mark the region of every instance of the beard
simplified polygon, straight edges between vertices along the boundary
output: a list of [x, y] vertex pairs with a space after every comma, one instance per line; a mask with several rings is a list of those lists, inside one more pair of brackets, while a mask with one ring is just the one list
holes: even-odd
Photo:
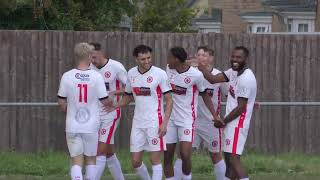
[[240, 63], [232, 61], [231, 62], [231, 68], [235, 71], [240, 71], [245, 67], [245, 63], [243, 62], [244, 63]]

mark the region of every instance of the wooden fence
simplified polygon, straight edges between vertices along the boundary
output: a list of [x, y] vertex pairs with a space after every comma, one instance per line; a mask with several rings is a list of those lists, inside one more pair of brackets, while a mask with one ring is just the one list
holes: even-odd
[[[222, 70], [229, 68], [229, 56], [232, 49], [238, 45], [243, 45], [249, 48], [250, 52], [249, 67], [255, 71], [258, 83], [258, 92], [257, 101], [320, 101], [320, 79], [319, 75], [320, 35], [266, 35], [244, 34], [176, 34], [172, 33], [84, 32], [60, 31], [0, 31], [0, 80], [1, 84], [0, 91], [0, 102], [55, 102], [60, 76], [74, 65], [73, 56], [73, 48], [76, 42], [89, 41], [100, 42], [108, 57], [118, 60], [128, 69], [134, 66], [135, 62], [132, 56], [132, 49], [139, 44], [146, 44], [154, 48], [154, 64], [163, 68], [166, 64], [166, 58], [169, 48], [175, 46], [183, 46], [189, 53], [195, 53], [197, 47], [201, 45], [208, 45], [215, 50], [216, 67]], [[247, 145], [248, 149], [272, 153], [296, 151], [295, 152], [320, 153], [320, 108], [316, 106], [300, 107], [274, 107], [263, 106], [254, 113]], [[62, 150], [66, 148], [64, 128], [65, 122], [63, 114], [55, 107], [0, 107], [0, 150], [14, 150], [28, 152], [47, 150]], [[119, 148], [128, 148], [132, 113], [132, 107], [123, 109], [121, 124], [117, 133], [116, 143]]]

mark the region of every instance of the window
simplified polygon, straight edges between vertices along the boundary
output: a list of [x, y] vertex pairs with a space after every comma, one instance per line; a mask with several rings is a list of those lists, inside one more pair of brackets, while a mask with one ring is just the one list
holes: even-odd
[[308, 24], [298, 24], [298, 32], [308, 32]]
[[266, 27], [257, 27], [257, 32], [256, 30], [257, 33], [262, 32], [266, 32]]
[[287, 26], [287, 30], [288, 32], [292, 32], [292, 19], [288, 19], [288, 21], [286, 22], [288, 22]]
[[248, 33], [264, 33], [271, 32], [271, 24], [257, 24], [253, 23], [253, 24], [248, 25], [247, 30]]

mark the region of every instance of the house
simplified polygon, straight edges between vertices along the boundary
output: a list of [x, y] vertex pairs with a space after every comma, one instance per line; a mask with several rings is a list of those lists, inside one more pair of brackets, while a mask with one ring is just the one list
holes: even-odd
[[[262, 33], [282, 32], [299, 33], [308, 33], [316, 31], [316, 20], [320, 21], [316, 14], [317, 4], [317, 0], [206, 0], [209, 13], [200, 15], [193, 21], [193, 26], [200, 32], [224, 32], [231, 33], [235, 32]], [[198, 1], [196, 0], [188, 0], [188, 7], [195, 7]]]

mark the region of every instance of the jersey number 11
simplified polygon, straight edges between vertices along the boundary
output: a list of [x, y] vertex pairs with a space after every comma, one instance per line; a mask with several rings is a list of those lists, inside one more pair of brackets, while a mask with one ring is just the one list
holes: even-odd
[[87, 84], [78, 84], [79, 92], [79, 102], [82, 102], [87, 103], [87, 92], [88, 94], [87, 88]]

